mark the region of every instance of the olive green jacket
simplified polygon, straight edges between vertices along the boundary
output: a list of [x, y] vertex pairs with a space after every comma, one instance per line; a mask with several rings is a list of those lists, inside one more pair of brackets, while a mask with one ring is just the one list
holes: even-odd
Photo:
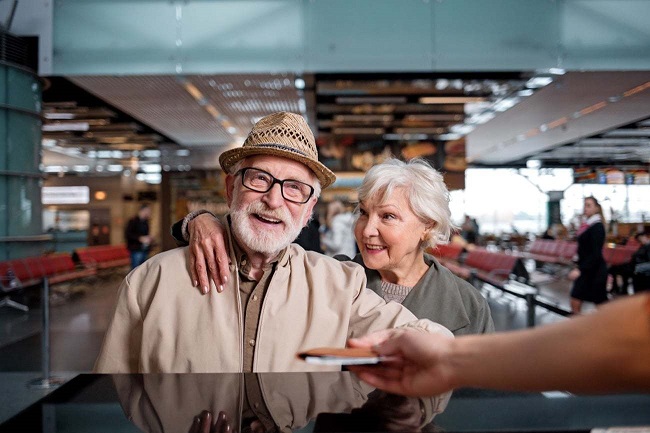
[[[425, 254], [425, 262], [429, 265], [429, 269], [407, 296], [401, 304], [406, 307], [419, 318], [428, 319], [444, 326], [457, 336], [467, 334], [487, 333], [495, 331], [488, 303], [478, 290], [468, 282], [456, 276], [449, 270], [443, 266], [432, 256]], [[381, 279], [379, 272], [366, 268], [367, 287], [382, 296]], [[363, 266], [363, 261], [360, 254], [355, 257], [353, 261]], [[341, 255], [336, 258], [342, 259]]]

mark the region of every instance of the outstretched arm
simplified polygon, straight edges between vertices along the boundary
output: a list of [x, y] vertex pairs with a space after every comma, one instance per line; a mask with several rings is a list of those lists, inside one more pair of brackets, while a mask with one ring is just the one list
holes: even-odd
[[183, 219], [172, 226], [172, 236], [181, 243], [188, 243], [190, 252], [189, 271], [194, 286], [198, 287], [203, 294], [207, 294], [209, 290], [209, 278], [213, 281], [218, 292], [222, 292], [229, 275], [229, 261], [226, 231], [221, 222], [213, 215], [207, 211], [194, 217], [187, 222], [185, 232], [183, 228]]
[[491, 334], [462, 336], [453, 340], [442, 338], [438, 335], [404, 331], [374, 335], [350, 341], [353, 346], [373, 346], [379, 354], [397, 357], [397, 361], [376, 367], [351, 366], [350, 370], [372, 385], [388, 391], [412, 396], [421, 395], [434, 395], [456, 387], [466, 386], [525, 391], [564, 390], [580, 393], [597, 393], [650, 390], [650, 293], [612, 302], [600, 308], [597, 312], [529, 330]]

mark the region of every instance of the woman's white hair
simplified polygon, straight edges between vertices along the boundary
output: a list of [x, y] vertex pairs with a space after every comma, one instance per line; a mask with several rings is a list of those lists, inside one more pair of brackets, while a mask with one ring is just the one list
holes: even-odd
[[390, 197], [396, 188], [403, 188], [412, 212], [426, 224], [432, 226], [423, 244], [423, 248], [448, 243], [452, 230], [456, 228], [451, 221], [451, 212], [449, 208], [449, 193], [441, 174], [423, 159], [417, 158], [404, 162], [395, 158], [391, 158], [380, 164], [373, 166], [366, 174], [359, 189], [359, 202], [376, 197], [381, 204]]

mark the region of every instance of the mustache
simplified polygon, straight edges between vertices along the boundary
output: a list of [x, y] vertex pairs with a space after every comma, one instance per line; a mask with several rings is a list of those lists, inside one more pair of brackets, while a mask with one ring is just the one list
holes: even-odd
[[280, 220], [285, 224], [292, 221], [287, 208], [269, 209], [267, 205], [260, 201], [250, 203], [246, 208], [245, 212], [249, 214], [259, 214], [264, 217]]

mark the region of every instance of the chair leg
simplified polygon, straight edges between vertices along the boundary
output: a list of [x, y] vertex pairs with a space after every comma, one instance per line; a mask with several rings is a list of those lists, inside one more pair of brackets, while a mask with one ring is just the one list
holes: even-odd
[[5, 306], [10, 307], [26, 312], [30, 311], [29, 310], [28, 306], [19, 303], [12, 300], [11, 300], [8, 296], [1, 300], [0, 301], [0, 307], [1, 307]]

